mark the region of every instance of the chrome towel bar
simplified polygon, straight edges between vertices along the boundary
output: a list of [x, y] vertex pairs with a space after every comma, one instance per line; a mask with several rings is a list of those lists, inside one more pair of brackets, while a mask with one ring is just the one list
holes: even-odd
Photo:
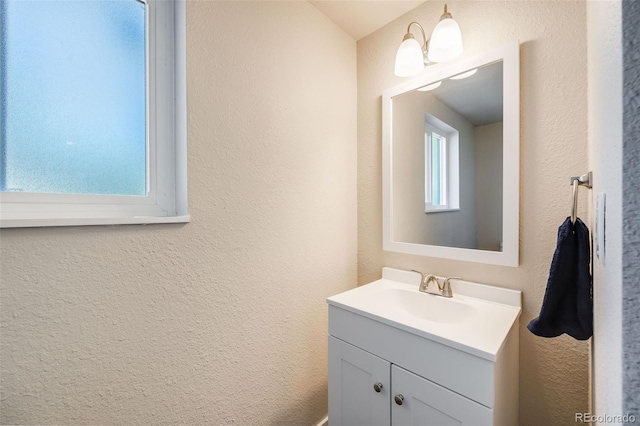
[[590, 189], [592, 188], [592, 182], [593, 176], [591, 171], [581, 176], [576, 176], [570, 177], [570, 183], [573, 187], [573, 191], [571, 211], [571, 223], [574, 225], [577, 217], [578, 191], [578, 186], [585, 186]]

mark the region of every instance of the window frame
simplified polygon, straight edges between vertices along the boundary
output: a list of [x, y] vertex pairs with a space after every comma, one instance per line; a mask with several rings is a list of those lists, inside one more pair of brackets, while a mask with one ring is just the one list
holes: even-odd
[[190, 221], [187, 205], [187, 183], [186, 84], [186, 4], [184, 0], [137, 0], [146, 5], [147, 61], [148, 72], [147, 85], [147, 196], [128, 196], [0, 192], [0, 228], [59, 226], [169, 223], [182, 223]]
[[[455, 212], [460, 210], [459, 167], [459, 131], [430, 114], [425, 114], [424, 132], [425, 136], [424, 140], [425, 162], [424, 172], [425, 176], [425, 186], [424, 190], [425, 196], [425, 213]], [[441, 143], [440, 166], [440, 186], [441, 196], [444, 200], [444, 204], [433, 205], [431, 162], [432, 160], [432, 138], [434, 134], [445, 140]]]
[[[448, 193], [449, 189], [448, 182], [448, 137], [436, 128], [428, 128], [425, 134], [425, 212], [441, 210], [449, 208], [449, 198]], [[433, 182], [435, 175], [431, 167], [434, 161], [434, 137], [437, 136], [439, 148], [439, 192], [440, 198], [443, 202], [440, 204], [434, 204], [434, 199]]]

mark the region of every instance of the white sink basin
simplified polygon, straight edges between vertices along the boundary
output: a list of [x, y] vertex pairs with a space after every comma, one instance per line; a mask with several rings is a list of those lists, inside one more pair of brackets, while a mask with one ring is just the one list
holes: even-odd
[[453, 297], [449, 298], [418, 292], [420, 276], [416, 273], [388, 268], [383, 268], [383, 278], [374, 282], [337, 295], [327, 299], [330, 309], [335, 308], [348, 311], [487, 359], [495, 360], [509, 331], [521, 313], [521, 291], [512, 290], [458, 280], [451, 280]]
[[447, 323], [459, 323], [467, 321], [478, 315], [478, 310], [467, 303], [463, 303], [454, 298], [445, 298], [440, 296], [418, 292], [400, 288], [387, 288], [378, 293], [378, 296], [392, 307], [402, 313], [407, 313], [417, 318], [434, 322]]

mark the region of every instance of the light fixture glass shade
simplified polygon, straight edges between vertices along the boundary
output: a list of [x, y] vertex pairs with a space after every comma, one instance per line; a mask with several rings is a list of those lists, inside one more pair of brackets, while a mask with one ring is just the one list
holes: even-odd
[[435, 89], [439, 87], [442, 83], [442, 81], [437, 81], [439, 82], [434, 83], [418, 88], [417, 91], [430, 91]]
[[424, 67], [424, 59], [422, 49], [418, 41], [413, 38], [408, 38], [402, 42], [397, 52], [395, 64], [395, 75], [399, 77], [408, 77], [416, 75], [423, 71]]
[[455, 76], [450, 77], [450, 79], [455, 80], [457, 80], [467, 78], [473, 76], [478, 70], [478, 68], [476, 68], [469, 71], [465, 72], [464, 72]]
[[456, 21], [451, 18], [447, 18], [440, 21], [434, 29], [429, 44], [428, 55], [428, 59], [433, 62], [445, 62], [453, 59], [460, 55], [463, 51], [462, 38], [460, 28]]

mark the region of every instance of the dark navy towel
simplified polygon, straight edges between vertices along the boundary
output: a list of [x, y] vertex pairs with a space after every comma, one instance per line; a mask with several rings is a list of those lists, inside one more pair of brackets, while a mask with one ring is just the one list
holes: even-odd
[[591, 290], [590, 259], [590, 248], [589, 231], [586, 225], [577, 217], [575, 225], [571, 225], [571, 221], [568, 217], [558, 229], [557, 245], [553, 258], [543, 302], [539, 317], [531, 321], [528, 325], [528, 329], [534, 334], [544, 337], [555, 337], [565, 333], [579, 340], [585, 340], [591, 337], [593, 333], [593, 310]]

